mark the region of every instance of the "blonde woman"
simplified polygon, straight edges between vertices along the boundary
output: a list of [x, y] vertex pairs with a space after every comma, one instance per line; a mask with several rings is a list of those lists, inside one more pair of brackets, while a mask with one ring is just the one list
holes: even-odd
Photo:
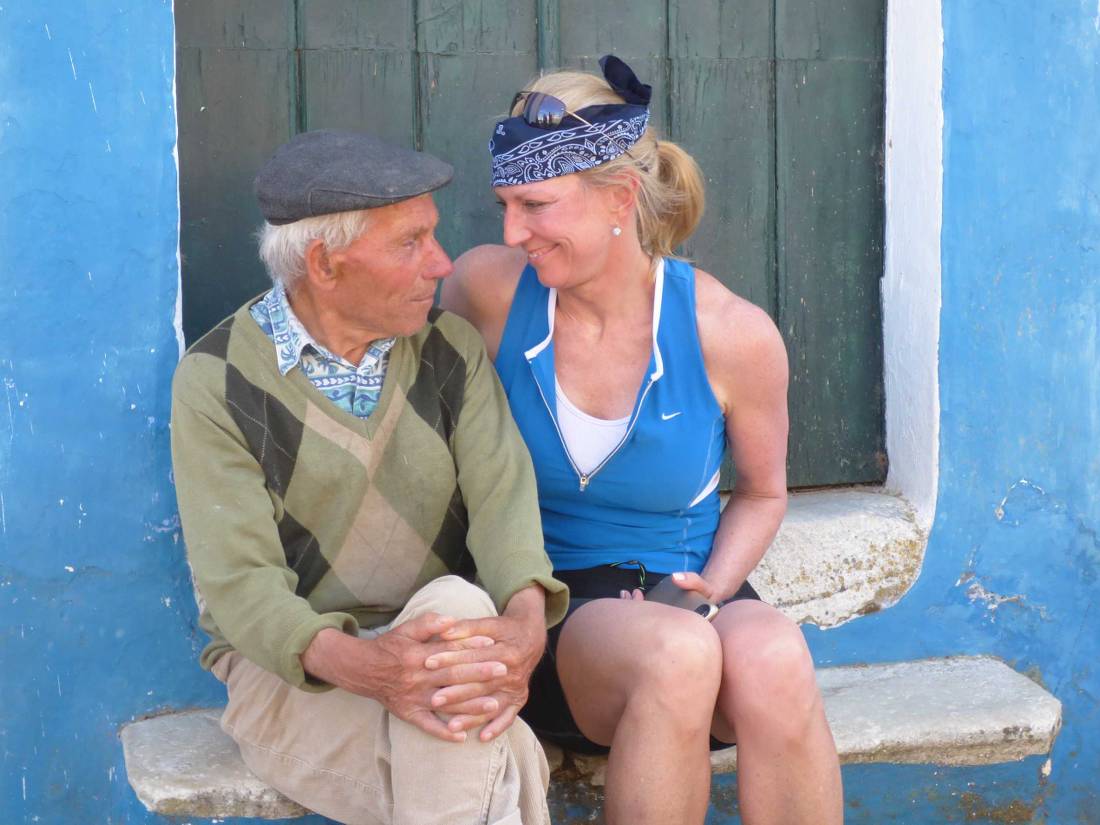
[[[709, 749], [737, 742], [740, 813], [748, 825], [842, 822], [842, 794], [838, 761], [803, 636], [796, 625], [758, 597], [746, 580], [777, 532], [786, 507], [787, 361], [783, 341], [768, 315], [671, 252], [694, 232], [703, 211], [702, 175], [692, 158], [675, 144], [658, 139], [648, 124], [650, 91], [621, 60], [602, 58], [603, 76], [565, 71], [544, 76], [518, 92], [509, 117], [496, 124], [490, 145], [494, 192], [502, 208], [504, 246], [478, 246], [461, 257], [443, 291], [443, 305], [471, 320], [485, 340], [536, 468], [546, 544], [558, 578], [569, 583], [573, 598], [567, 620], [551, 631], [546, 655], [533, 673], [525, 717], [539, 735], [575, 750], [608, 752], [605, 815], [611, 825], [703, 823], [710, 792]], [[702, 614], [645, 598], [652, 586], [669, 575], [678, 589], [720, 608], [710, 623]], [[729, 505], [719, 512], [718, 472], [727, 443], [738, 471]], [[469, 707], [470, 697], [459, 687], [440, 690], [441, 709]]]

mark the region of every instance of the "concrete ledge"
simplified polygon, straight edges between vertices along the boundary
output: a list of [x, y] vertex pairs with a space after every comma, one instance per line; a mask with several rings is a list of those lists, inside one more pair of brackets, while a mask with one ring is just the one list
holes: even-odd
[[[1017, 760], [1049, 751], [1061, 724], [1061, 703], [1042, 687], [991, 657], [963, 657], [888, 664], [820, 669], [817, 675], [842, 762], [928, 763], [946, 765], [980, 765]], [[156, 717], [126, 725], [121, 734], [129, 780], [142, 803], [156, 813], [176, 816], [290, 818], [306, 812], [252, 776], [242, 762], [235, 744], [217, 726], [220, 709], [203, 709]], [[591, 785], [603, 785], [606, 759], [568, 754], [549, 746], [548, 753], [556, 782], [578, 781]], [[712, 754], [712, 769], [719, 774], [736, 768], [736, 747]]]
[[917, 579], [922, 563], [927, 536], [918, 525], [915, 511], [903, 497], [873, 486], [792, 493], [787, 514], [774, 543], [749, 579], [763, 597], [797, 622], [830, 627], [895, 604]]
[[221, 707], [173, 713], [135, 722], [124, 727], [121, 734], [128, 779], [140, 801], [152, 812], [170, 816], [217, 817], [251, 817], [274, 819], [299, 817], [309, 812], [254, 776], [244, 764], [237, 746], [219, 727]]

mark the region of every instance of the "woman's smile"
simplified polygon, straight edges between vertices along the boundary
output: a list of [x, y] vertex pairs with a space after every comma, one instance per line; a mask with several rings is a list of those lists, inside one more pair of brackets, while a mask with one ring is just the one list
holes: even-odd
[[532, 264], [537, 264], [539, 261], [556, 248], [557, 244], [548, 244], [550, 245], [541, 246], [534, 249], [527, 250], [528, 261]]

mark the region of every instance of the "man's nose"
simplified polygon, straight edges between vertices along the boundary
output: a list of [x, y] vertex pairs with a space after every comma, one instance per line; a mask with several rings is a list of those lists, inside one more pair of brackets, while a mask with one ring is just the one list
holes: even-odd
[[515, 210], [506, 206], [503, 217], [503, 239], [505, 244], [512, 247], [519, 247], [532, 236], [523, 219]]
[[451, 275], [453, 271], [453, 263], [437, 239], [433, 235], [432, 240], [433, 247], [430, 258], [430, 263], [425, 276], [430, 279], [443, 279]]

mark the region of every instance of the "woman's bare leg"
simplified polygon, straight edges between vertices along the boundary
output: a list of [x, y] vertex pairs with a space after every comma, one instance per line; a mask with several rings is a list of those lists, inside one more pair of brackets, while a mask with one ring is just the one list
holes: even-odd
[[745, 825], [835, 825], [844, 821], [840, 770], [835, 745], [825, 717], [821, 697], [816, 684], [811, 658], [800, 628], [774, 608], [759, 601], [742, 600], [723, 607], [714, 622], [723, 646], [723, 674], [713, 732], [720, 739], [738, 742], [738, 786], [741, 815]]
[[600, 599], [583, 606], [567, 621], [557, 648], [557, 668], [568, 702], [581, 731], [592, 741], [611, 746], [605, 788], [605, 821], [610, 825], [700, 825], [705, 818], [710, 792], [709, 731], [721, 677], [721, 650], [718, 636], [709, 624], [688, 611], [643, 601]]

